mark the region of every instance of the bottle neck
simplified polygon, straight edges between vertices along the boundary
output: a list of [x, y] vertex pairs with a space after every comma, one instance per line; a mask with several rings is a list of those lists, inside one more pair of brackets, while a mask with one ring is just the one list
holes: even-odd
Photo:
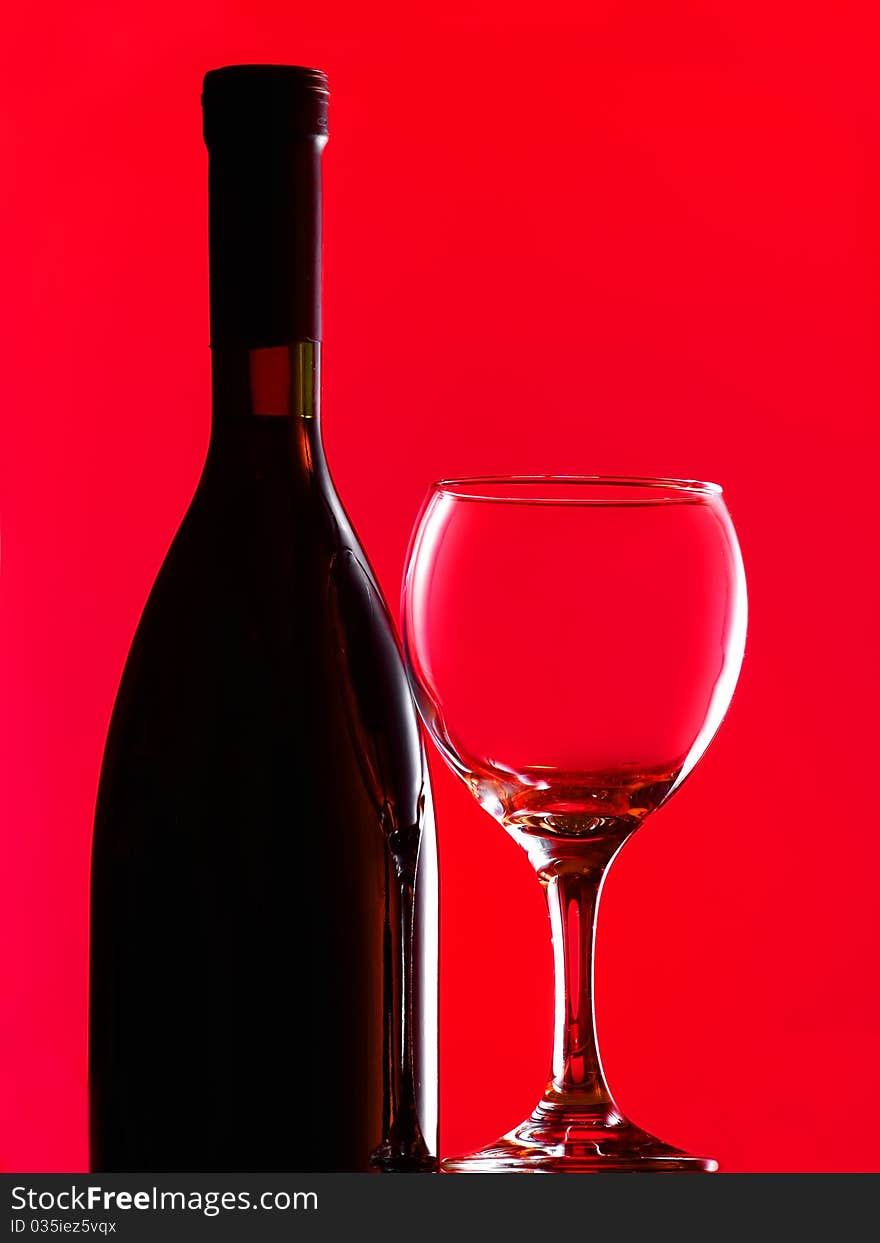
[[247, 479], [283, 478], [326, 483], [327, 474], [320, 437], [322, 154], [326, 141], [326, 83], [306, 82], [259, 70], [237, 91], [231, 78], [205, 80], [205, 136], [208, 149], [210, 304], [213, 404], [213, 427], [207, 468], [212, 477]]
[[215, 427], [252, 416], [285, 417], [310, 421], [316, 434], [320, 426], [321, 370], [321, 343], [314, 340], [299, 340], [285, 345], [251, 348], [236, 346], [215, 346], [212, 351], [213, 420]]
[[[295, 350], [321, 341], [321, 158], [325, 136], [284, 140], [216, 142], [209, 151], [209, 230], [211, 345], [215, 352], [257, 352], [285, 348]], [[276, 372], [281, 364], [258, 361], [257, 370]]]
[[275, 138], [245, 142], [240, 139], [216, 140], [209, 152], [209, 228], [213, 417], [215, 427], [258, 416], [311, 420], [311, 432], [317, 437], [320, 408], [321, 272], [321, 156], [326, 137], [314, 136], [282, 140]]

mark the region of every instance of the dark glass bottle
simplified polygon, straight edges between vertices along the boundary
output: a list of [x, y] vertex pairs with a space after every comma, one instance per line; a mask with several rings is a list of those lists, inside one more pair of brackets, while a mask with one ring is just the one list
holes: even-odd
[[285, 66], [233, 66], [207, 74], [203, 99], [209, 172], [213, 426], [203, 476], [146, 605], [119, 688], [101, 775], [92, 854], [90, 1026], [90, 1167], [96, 1171], [433, 1170], [436, 1166], [436, 856], [431, 795], [422, 744], [391, 619], [329, 474], [320, 435], [320, 161], [326, 134], [327, 87], [323, 73]]

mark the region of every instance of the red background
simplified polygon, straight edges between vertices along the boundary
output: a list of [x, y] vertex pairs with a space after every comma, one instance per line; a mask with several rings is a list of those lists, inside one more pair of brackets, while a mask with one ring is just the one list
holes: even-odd
[[[88, 844], [102, 745], [117, 682], [139, 611], [197, 478], [209, 428], [205, 153], [200, 140], [200, 75], [221, 62], [267, 60], [319, 64], [332, 78], [332, 139], [326, 154], [326, 438], [337, 481], [394, 608], [409, 529], [428, 481], [443, 474], [520, 471], [663, 473], [721, 480], [741, 539], [750, 589], [750, 638], [740, 687], [724, 728], [690, 782], [623, 851], [604, 893], [598, 964], [599, 1020], [608, 1077], [625, 1111], [669, 1141], [717, 1156], [726, 1170], [880, 1170], [876, 878], [880, 857], [874, 787], [877, 658], [876, 501], [870, 473], [877, 450], [878, 37], [870, 2], [811, 6], [753, 0], [546, 0], [542, 5], [248, 2], [49, 5], [36, 1], [7, 16], [2, 58], [3, 424], [0, 992], [0, 1166], [16, 1171], [84, 1168]], [[443, 867], [443, 1146], [447, 1154], [492, 1139], [532, 1108], [549, 1058], [549, 939], [539, 893], [524, 856], [435, 762]]]

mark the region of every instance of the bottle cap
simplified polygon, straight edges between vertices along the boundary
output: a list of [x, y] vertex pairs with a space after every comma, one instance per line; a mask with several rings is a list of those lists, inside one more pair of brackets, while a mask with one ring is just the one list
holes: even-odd
[[209, 71], [204, 77], [202, 98], [204, 139], [209, 149], [218, 144], [235, 143], [260, 144], [324, 136], [328, 133], [327, 117], [329, 94], [326, 75], [319, 70], [297, 66], [279, 65], [231, 65]]

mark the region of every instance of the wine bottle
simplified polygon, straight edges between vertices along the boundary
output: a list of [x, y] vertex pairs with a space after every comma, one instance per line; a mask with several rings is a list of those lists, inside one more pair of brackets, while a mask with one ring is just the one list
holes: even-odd
[[211, 437], [202, 476], [146, 604], [117, 694], [100, 781], [92, 851], [90, 1015], [90, 1161], [97, 1171], [429, 1171], [436, 1168], [436, 855], [431, 797], [423, 746], [392, 623], [374, 576], [332, 482], [321, 441], [321, 154], [327, 138], [327, 83], [322, 72], [294, 67], [257, 65], [214, 69], [203, 82], [204, 133], [209, 155], [209, 242], [213, 408]]

